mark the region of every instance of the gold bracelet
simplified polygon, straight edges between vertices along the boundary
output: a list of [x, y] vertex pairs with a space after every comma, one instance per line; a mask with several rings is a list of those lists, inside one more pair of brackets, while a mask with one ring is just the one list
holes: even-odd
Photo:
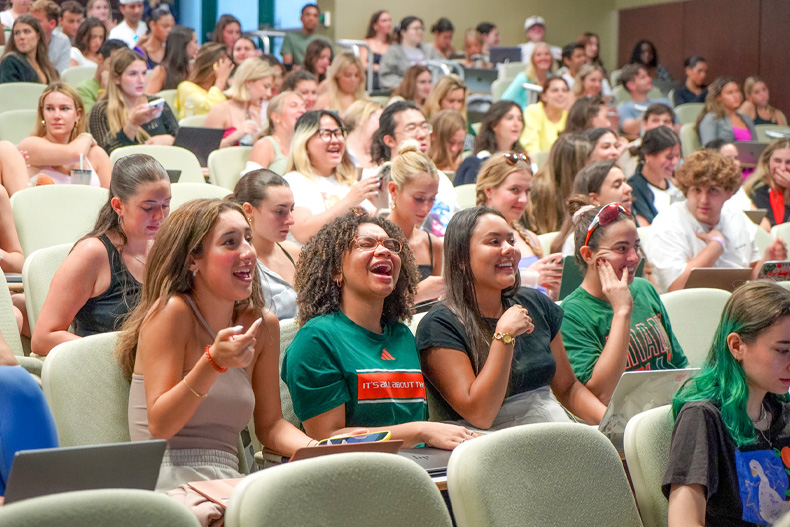
[[198, 392], [188, 384], [185, 378], [182, 378], [183, 382], [186, 387], [196, 396], [200, 398], [206, 398], [208, 394], [202, 394]]

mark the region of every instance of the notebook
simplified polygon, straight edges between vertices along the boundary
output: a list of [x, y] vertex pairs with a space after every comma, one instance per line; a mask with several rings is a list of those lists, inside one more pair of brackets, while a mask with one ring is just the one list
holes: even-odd
[[218, 149], [225, 132], [223, 129], [198, 127], [179, 127], [178, 131], [175, 138], [174, 145], [184, 148], [193, 152], [200, 162], [201, 167], [207, 167], [207, 161], [209, 154], [213, 151]]
[[606, 411], [598, 428], [600, 432], [607, 436], [619, 452], [623, 452], [623, 440], [625, 427], [628, 421], [637, 414], [670, 403], [675, 393], [687, 379], [699, 371], [699, 368], [639, 371], [625, 372], [621, 377], [613, 393]]
[[106, 488], [121, 488], [151, 490], [155, 488], [167, 442], [161, 439], [147, 441], [19, 451], [15, 455], [6, 488], [5, 504], [35, 497], [70, 491]]
[[696, 268], [692, 269], [686, 282], [685, 289], [698, 288], [707, 288], [722, 289], [731, 292], [751, 279], [752, 273], [752, 268]]

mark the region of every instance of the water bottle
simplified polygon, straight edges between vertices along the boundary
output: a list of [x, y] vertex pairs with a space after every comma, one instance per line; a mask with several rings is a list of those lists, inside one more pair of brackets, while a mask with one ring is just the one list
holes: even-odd
[[195, 106], [193, 101], [191, 97], [188, 97], [185, 102], [184, 107], [184, 113], [185, 117], [190, 117], [195, 115]]
[[[252, 146], [253, 142], [253, 135], [251, 134], [245, 134], [239, 141], [239, 145], [242, 146]], [[252, 122], [250, 123], [256, 124], [254, 121], [248, 120], [244, 122], [246, 123], [244, 124]]]

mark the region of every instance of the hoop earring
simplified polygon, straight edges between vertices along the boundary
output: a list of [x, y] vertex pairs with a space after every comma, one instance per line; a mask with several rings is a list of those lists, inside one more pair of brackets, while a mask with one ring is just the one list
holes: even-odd
[[343, 281], [342, 274], [340, 277], [334, 280], [338, 288], [342, 288]]

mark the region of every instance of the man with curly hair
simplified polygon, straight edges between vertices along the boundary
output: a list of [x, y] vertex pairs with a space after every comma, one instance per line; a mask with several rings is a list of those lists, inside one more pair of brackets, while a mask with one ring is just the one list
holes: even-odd
[[781, 240], [775, 240], [761, 256], [754, 240], [755, 225], [738, 209], [730, 206], [725, 207], [725, 202], [738, 190], [741, 180], [741, 173], [733, 161], [712, 150], [703, 150], [689, 155], [675, 173], [677, 185], [686, 197], [686, 201], [675, 203], [657, 215], [651, 225], [649, 239], [646, 247], [648, 260], [652, 262], [660, 293], [684, 288], [691, 270], [695, 268], [716, 267], [729, 268], [752, 267], [755, 279], [765, 260], [786, 260], [787, 249]]

